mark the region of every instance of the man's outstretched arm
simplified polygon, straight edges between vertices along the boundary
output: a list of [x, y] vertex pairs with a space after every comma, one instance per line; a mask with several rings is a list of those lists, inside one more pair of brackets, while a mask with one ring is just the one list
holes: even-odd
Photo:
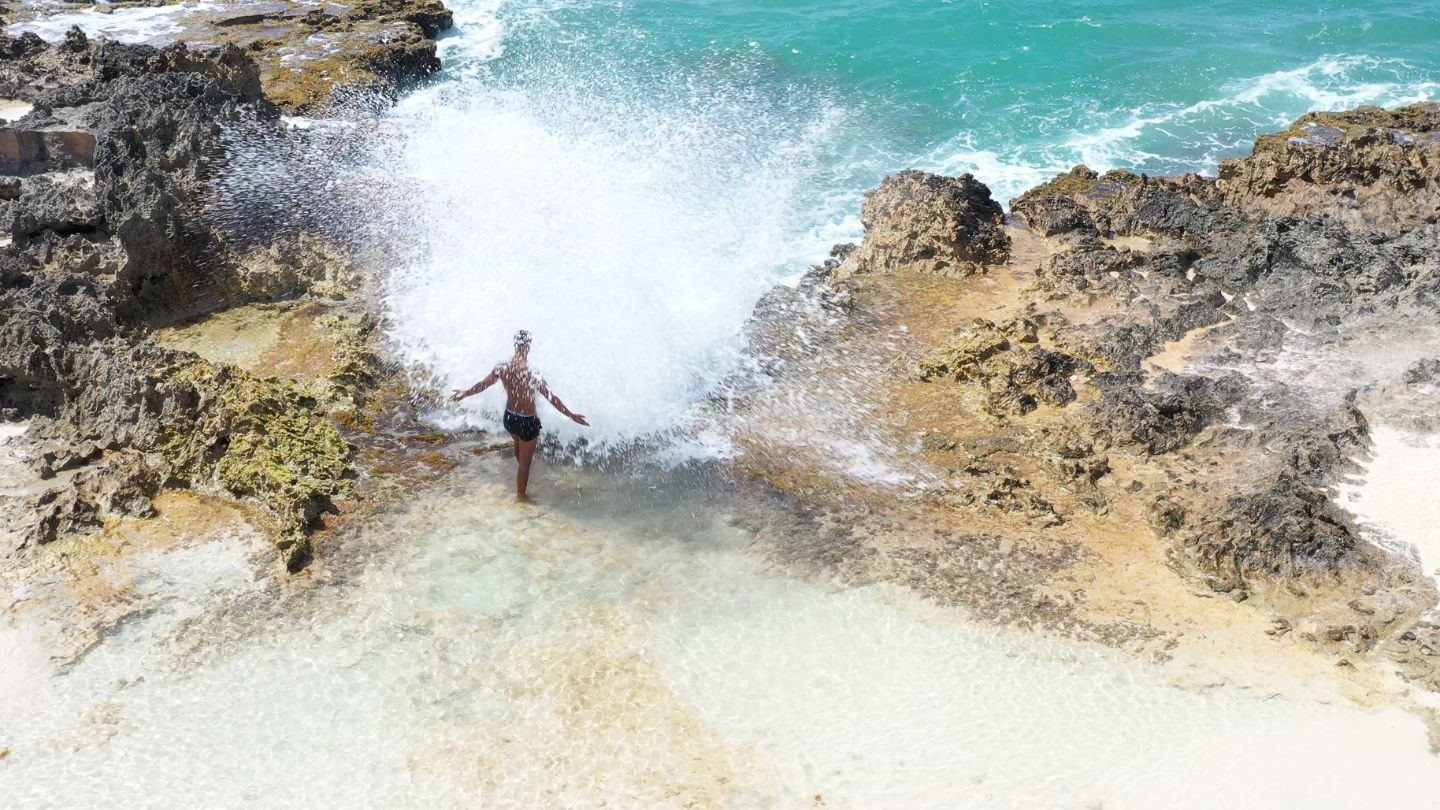
[[589, 426], [589, 424], [584, 415], [575, 413], [569, 410], [556, 394], [552, 392], [544, 381], [540, 381], [537, 386], [538, 392], [554, 406], [556, 410], [579, 424]]
[[501, 366], [496, 366], [486, 377], [469, 388], [463, 390], [457, 389], [453, 390], [450, 399], [454, 402], [459, 402], [465, 398], [482, 392], [497, 382], [500, 378]]

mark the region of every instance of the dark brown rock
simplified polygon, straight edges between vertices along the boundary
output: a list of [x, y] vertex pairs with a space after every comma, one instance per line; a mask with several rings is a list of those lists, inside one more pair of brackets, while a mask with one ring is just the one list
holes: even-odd
[[1440, 102], [1424, 102], [1389, 111], [1373, 106], [1341, 112], [1311, 112], [1297, 121], [1289, 130], [1258, 138], [1251, 156], [1222, 161], [1218, 185], [1226, 202], [1261, 216], [1309, 216], [1325, 213], [1354, 228], [1402, 230], [1440, 221]]
[[991, 197], [989, 189], [969, 174], [955, 179], [918, 171], [908, 171], [885, 178], [879, 187], [867, 194], [861, 215], [867, 236], [840, 266], [839, 274], [910, 272], [967, 275], [1007, 261], [1011, 243], [1004, 230], [1004, 211]]

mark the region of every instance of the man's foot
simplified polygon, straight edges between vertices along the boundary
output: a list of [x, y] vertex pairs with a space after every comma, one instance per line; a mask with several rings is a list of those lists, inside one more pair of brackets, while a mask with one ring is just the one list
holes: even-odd
[[517, 494], [516, 499], [516, 503], [527, 504], [532, 504], [535, 502], [533, 498], [527, 494]]

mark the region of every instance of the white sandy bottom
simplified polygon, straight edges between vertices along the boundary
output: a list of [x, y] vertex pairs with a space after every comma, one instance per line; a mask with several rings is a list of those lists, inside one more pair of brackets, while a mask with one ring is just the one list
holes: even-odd
[[1440, 436], [1419, 434], [1385, 426], [1377, 426], [1371, 430], [1372, 443], [1371, 460], [1363, 464], [1364, 472], [1348, 481], [1340, 490], [1339, 502], [1357, 516], [1381, 545], [1402, 551], [1417, 560], [1427, 574], [1440, 577]]
[[[1422, 723], [1397, 709], [1374, 712], [1285, 698], [1259, 699], [1229, 688], [1194, 694], [1168, 685], [1159, 670], [1117, 656], [1017, 633], [985, 631], [888, 586], [830, 591], [772, 574], [736, 549], [746, 538], [728, 525], [621, 499], [571, 519], [556, 508], [520, 509], [489, 484], [426, 497], [377, 537], [406, 549], [329, 593], [319, 615], [289, 607], [276, 618], [236, 617], [190, 625], [202, 587], [224, 595], [258, 587], [224, 547], [212, 543], [155, 566], [158, 585], [178, 592], [147, 618], [128, 624], [66, 676], [51, 676], [39, 640], [22, 631], [0, 630], [0, 744], [13, 750], [0, 764], [0, 791], [9, 806], [434, 806], [553, 807], [638, 806], [811, 807], [818, 795], [828, 807], [1113, 808], [1420, 807], [1440, 793], [1440, 761], [1429, 755]], [[175, 640], [235, 636], [200, 664], [175, 654]]]

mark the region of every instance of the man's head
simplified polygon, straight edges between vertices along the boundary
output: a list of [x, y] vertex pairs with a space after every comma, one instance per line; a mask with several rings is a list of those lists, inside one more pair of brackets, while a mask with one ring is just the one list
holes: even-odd
[[521, 330], [516, 332], [514, 339], [514, 346], [517, 353], [527, 353], [531, 344], [531, 336], [528, 330]]

